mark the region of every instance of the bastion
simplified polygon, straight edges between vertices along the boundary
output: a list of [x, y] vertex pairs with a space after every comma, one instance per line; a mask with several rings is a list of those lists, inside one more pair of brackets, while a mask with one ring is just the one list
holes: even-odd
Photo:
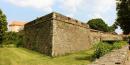
[[63, 15], [55, 12], [53, 12], [49, 14], [42, 17], [36, 19], [26, 24], [25, 24], [24, 28], [25, 34], [25, 40], [24, 47], [28, 48], [29, 49], [35, 50], [41, 53], [43, 53], [50, 56], [57, 56], [64, 55], [70, 53], [76, 52], [84, 50], [86, 50], [92, 47], [93, 43], [95, 43], [99, 42], [103, 40], [122, 40], [122, 37], [118, 35], [107, 33], [106, 33], [99, 31], [90, 29], [88, 25], [77, 20]]
[[33, 49], [39, 52], [52, 56], [56, 56], [65, 55], [65, 54], [79, 51], [89, 49], [91, 46], [89, 38], [90, 33], [89, 26], [86, 24], [82, 23], [77, 20], [71, 18], [55, 12], [53, 12], [49, 14], [32, 21], [26, 24], [25, 25], [25, 29], [24, 27], [25, 33], [25, 44], [24, 46], [29, 49]]

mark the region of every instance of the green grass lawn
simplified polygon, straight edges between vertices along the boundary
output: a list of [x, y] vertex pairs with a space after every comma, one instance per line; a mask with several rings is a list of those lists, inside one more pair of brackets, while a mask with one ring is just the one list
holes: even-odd
[[86, 65], [90, 63], [91, 63], [89, 56], [90, 58], [90, 54], [91, 56], [93, 52], [92, 50], [79, 52], [77, 53], [70, 54], [65, 56], [56, 57], [54, 58], [47, 56], [43, 54], [38, 53], [34, 51], [29, 50], [24, 48], [0, 48], [0, 65]]

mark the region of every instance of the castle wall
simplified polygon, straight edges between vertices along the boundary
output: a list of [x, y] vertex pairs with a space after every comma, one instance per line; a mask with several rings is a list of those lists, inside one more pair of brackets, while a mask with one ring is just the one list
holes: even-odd
[[110, 41], [108, 40], [112, 41], [116, 41], [123, 40], [123, 37], [120, 35], [108, 33], [102, 33], [101, 36], [101, 40], [104, 41]]
[[100, 32], [96, 30], [90, 29], [90, 43], [93, 45], [101, 41], [101, 32]]
[[24, 29], [25, 33], [25, 45], [24, 45], [26, 48], [35, 50], [42, 53], [49, 55], [54, 56], [64, 55], [68, 53], [71, 53], [83, 50], [86, 50], [92, 47], [95, 43], [106, 40], [122, 40], [122, 37], [118, 35], [107, 33], [106, 33], [99, 31], [90, 29], [88, 25], [80, 22], [80, 21], [70, 18], [60, 14], [56, 13], [53, 12], [53, 13], [47, 15], [36, 19], [36, 20], [30, 22], [26, 24]]
[[80, 22], [76, 20], [72, 19], [69, 18], [62, 15], [60, 15], [56, 14], [53, 23], [54, 28], [53, 26], [53, 47], [52, 52], [53, 50], [52, 55], [54, 56], [65, 55], [67, 53], [78, 52], [76, 51], [86, 50], [90, 48], [91, 46], [91, 44], [89, 38], [90, 31], [89, 31], [88, 27], [85, 27], [88, 25], [82, 26], [84, 25], [80, 25]]
[[90, 40], [92, 45], [101, 41], [116, 41], [123, 40], [123, 37], [120, 35], [115, 34], [107, 32], [104, 32], [96, 30], [90, 29]]
[[52, 18], [51, 20], [52, 16], [51, 15], [47, 15], [47, 16], [39, 18], [26, 24], [24, 29], [25, 33], [25, 45], [24, 46], [29, 49], [35, 50], [41, 53], [44, 53], [48, 55], [51, 55], [52, 49], [52, 33], [53, 35], [52, 30], [53, 30], [52, 27], [53, 29], [52, 22]]

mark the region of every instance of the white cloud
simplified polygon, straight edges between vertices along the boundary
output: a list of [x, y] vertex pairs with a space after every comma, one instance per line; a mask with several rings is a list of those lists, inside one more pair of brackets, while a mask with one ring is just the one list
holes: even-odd
[[90, 17], [95, 18], [93, 17], [105, 18], [104, 15], [105, 14], [111, 12], [109, 11], [113, 9], [112, 8], [116, 7], [115, 3], [116, 5], [116, 1], [114, 0], [63, 0], [59, 3], [61, 4], [59, 5], [62, 10], [68, 14], [66, 15], [70, 15], [71, 14], [72, 16], [72, 13], [74, 17], [76, 13], [82, 13], [83, 10], [84, 14], [88, 15], [87, 14], [89, 11], [92, 16]]
[[87, 4], [86, 2], [87, 6], [86, 4], [87, 7], [86, 12], [88, 8], [89, 12], [91, 13], [88, 15], [92, 15], [89, 17], [90, 19], [95, 17], [96, 18], [101, 18], [106, 21], [107, 24], [112, 25], [115, 20], [116, 16], [116, 0], [93, 0], [89, 1]]
[[94, 13], [93, 16], [93, 18], [103, 18], [103, 16], [99, 13]]
[[17, 6], [24, 7], [29, 7], [38, 9], [42, 10], [46, 12], [48, 12], [52, 11], [52, 7], [54, 2], [52, 1], [54, 0], [8, 0], [6, 1]]
[[59, 5], [57, 5], [61, 8], [59, 9], [63, 9], [61, 10], [65, 12], [67, 16], [72, 17], [74, 17], [76, 13], [81, 13], [77, 11], [79, 10], [78, 9], [80, 6], [85, 0], [61, 0], [63, 1], [59, 1]]
[[76, 12], [78, 8], [81, 4], [83, 1], [84, 0], [63, 0], [61, 4], [62, 8], [63, 8], [67, 11], [73, 13], [71, 12]]
[[[113, 12], [116, 6], [115, 3], [116, 5], [116, 0], [8, 0], [6, 1], [17, 6], [24, 7], [29, 7], [44, 11], [48, 13], [49, 12], [53, 11], [57, 11], [61, 12], [66, 15], [71, 17], [75, 17], [76, 19], [76, 16], [79, 17], [82, 15], [82, 17], [85, 17], [90, 19], [93, 18], [102, 18], [106, 21], [109, 21], [106, 23], [111, 24], [111, 22], [113, 22], [115, 17], [113, 17], [116, 15], [113, 15], [114, 13], [112, 15], [114, 16], [110, 16], [109, 17], [109, 13], [111, 14], [111, 12]], [[83, 21], [82, 19], [84, 18], [80, 19]], [[113, 19], [110, 19], [111, 18]]]
[[73, 15], [72, 14], [74, 15], [76, 13], [80, 13], [80, 10], [86, 10], [87, 13], [87, 10], [92, 11], [94, 15], [97, 14], [99, 14], [96, 16], [102, 15], [102, 13], [105, 13], [113, 7], [115, 7], [115, 5], [114, 5], [116, 1], [114, 0], [6, 0], [10, 3], [21, 7], [30, 7], [46, 11], [52, 11], [52, 10], [54, 6], [55, 3], [56, 6], [54, 7], [61, 7], [59, 8], [63, 10], [61, 11], [67, 12], [69, 16], [69, 14]]
[[67, 14], [66, 16], [70, 17], [74, 17], [74, 14]]
[[93, 4], [92, 7], [94, 12], [102, 13], [106, 12], [112, 8], [113, 7], [115, 7], [116, 1], [117, 0], [104, 0], [106, 1], [102, 0], [93, 0]]
[[90, 0], [92, 1], [88, 0], [65, 0], [61, 1], [61, 4], [62, 8], [63, 8], [68, 11], [73, 12], [75, 12], [81, 8], [83, 8], [90, 7], [85, 10], [93, 10], [95, 12], [105, 12], [111, 8], [112, 7], [116, 5], [114, 5], [116, 1], [114, 0], [104, 0], [106, 1], [102, 0]]
[[119, 26], [115, 31], [116, 33], [120, 34], [124, 33], [123, 32]]

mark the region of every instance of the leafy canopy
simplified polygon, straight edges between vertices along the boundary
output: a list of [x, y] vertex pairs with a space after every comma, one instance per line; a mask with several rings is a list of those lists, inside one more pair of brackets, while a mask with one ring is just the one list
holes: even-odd
[[116, 0], [117, 2], [117, 22], [116, 22], [118, 26], [120, 26], [123, 31], [124, 34], [129, 34], [130, 32], [130, 0]]
[[114, 25], [113, 25], [109, 27], [101, 18], [96, 18], [98, 19], [93, 19], [89, 20], [87, 24], [89, 25], [91, 29], [93, 29], [106, 32], [114, 32], [117, 27]]
[[5, 14], [4, 15], [1, 9], [0, 12], [0, 45], [2, 43], [3, 39], [3, 37], [6, 30], [7, 32], [7, 22]]

